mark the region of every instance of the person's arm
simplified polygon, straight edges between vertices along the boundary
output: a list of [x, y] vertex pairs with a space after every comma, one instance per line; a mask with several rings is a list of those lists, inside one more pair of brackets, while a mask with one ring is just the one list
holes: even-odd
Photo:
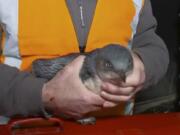
[[[47, 112], [53, 115], [58, 115], [62, 114], [72, 118], [77, 118], [81, 117], [85, 114], [92, 111], [96, 111], [102, 108], [104, 101], [101, 97], [89, 91], [82, 83], [79, 77], [79, 72], [84, 59], [85, 58], [81, 56], [66, 66], [62, 72], [60, 71], [54, 78], [47, 82], [46, 80], [34, 77], [29, 73], [20, 71], [16, 68], [8, 66], [4, 64], [0, 63], [0, 115], [6, 116], [10, 116], [10, 117], [18, 115], [19, 116], [43, 116], [48, 117]], [[0, 49], [1, 51], [1, 44]]]
[[155, 85], [165, 74], [167, 70], [169, 59], [168, 51], [164, 43], [160, 38], [155, 32], [157, 24], [155, 19], [152, 13], [151, 5], [149, 0], [145, 0], [144, 6], [141, 13], [137, 29], [137, 32], [134, 37], [132, 49], [134, 65], [133, 72], [127, 76], [126, 81], [126, 82], [121, 84], [121, 86], [117, 86], [109, 83], [104, 83], [102, 87], [103, 89], [101, 96], [105, 99], [109, 101], [104, 103], [104, 107], [110, 107], [115, 106], [121, 102], [124, 101], [128, 101], [140, 90], [151, 85]]
[[[45, 81], [44, 79], [36, 78], [29, 73], [25, 72], [21, 72], [16, 68], [0, 63], [0, 115], [9, 116], [21, 115], [22, 116], [27, 116], [32, 115], [30, 116], [39, 115], [44, 115], [43, 106], [41, 99], [42, 88]], [[0, 56], [2, 52], [1, 44], [2, 42], [2, 36], [3, 30], [0, 24]]]
[[146, 80], [145, 83], [144, 87], [147, 87], [151, 85], [155, 85], [165, 74], [167, 70], [169, 61], [169, 58], [168, 51], [165, 44], [162, 40], [155, 32], [157, 25], [156, 19], [154, 17], [152, 13], [152, 11], [151, 4], [149, 0], [145, 0], [145, 4], [141, 14], [138, 26], [136, 35], [134, 36], [133, 49], [134, 52], [139, 55], [145, 67]]
[[104, 101], [101, 97], [87, 90], [80, 80], [79, 75], [79, 71], [83, 62], [82, 56], [77, 58], [71, 63], [66, 66], [62, 72], [60, 71], [52, 80], [48, 81], [38, 78], [36, 78], [29, 73], [24, 72], [20, 71], [16, 68], [10, 67], [4, 64], [0, 64], [0, 115], [9, 116], [11, 117], [15, 115], [26, 116], [46, 116], [45, 109], [56, 115], [64, 114], [65, 115], [74, 118], [80, 118], [85, 114], [89, 112], [94, 111], [101, 109], [102, 105]]
[[0, 64], [0, 115], [11, 116], [18, 115], [27, 116], [31, 115], [31, 116], [43, 114], [43, 105], [41, 99], [41, 94], [43, 85], [45, 81], [46, 80], [33, 77], [30, 73], [22, 72], [15, 68], [8, 66], [4, 64]]

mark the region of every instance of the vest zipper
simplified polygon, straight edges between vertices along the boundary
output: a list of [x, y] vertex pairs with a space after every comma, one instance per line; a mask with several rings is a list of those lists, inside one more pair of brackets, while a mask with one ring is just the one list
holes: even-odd
[[82, 2], [82, 0], [80, 0], [78, 1], [79, 5], [80, 16], [81, 22], [81, 27], [84, 28], [85, 27], [84, 14], [84, 8]]
[[[82, 2], [82, 0], [78, 0], [79, 9], [80, 15], [80, 21], [83, 35], [82, 33], [82, 36], [85, 36], [85, 26], [86, 28], [85, 21], [84, 12], [84, 8]], [[80, 44], [79, 47], [80, 52], [83, 53], [84, 53], [85, 49], [85, 45], [84, 44]]]

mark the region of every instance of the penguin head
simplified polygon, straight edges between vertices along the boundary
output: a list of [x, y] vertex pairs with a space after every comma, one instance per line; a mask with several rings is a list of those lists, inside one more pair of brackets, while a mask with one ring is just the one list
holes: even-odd
[[110, 44], [102, 48], [97, 50], [97, 54], [95, 58], [95, 66], [97, 75], [104, 81], [109, 81], [113, 83], [125, 82], [127, 76], [133, 68], [133, 60], [132, 55], [129, 49], [120, 45], [114, 44]]

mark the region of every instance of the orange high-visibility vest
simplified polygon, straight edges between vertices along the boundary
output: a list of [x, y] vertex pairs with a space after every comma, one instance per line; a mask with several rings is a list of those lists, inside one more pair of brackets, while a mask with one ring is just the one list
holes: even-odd
[[[79, 52], [78, 43], [73, 24], [68, 9], [66, 5], [65, 0], [28, 0], [30, 1], [22, 0], [8, 0], [4, 1], [0, 1], [0, 21], [2, 25], [5, 32], [4, 36], [3, 45], [3, 62], [9, 65], [18, 67], [23, 70], [29, 69], [29, 67], [34, 59], [41, 58], [53, 57], [75, 52]], [[100, 48], [109, 43], [117, 43], [126, 46], [131, 42], [136, 31], [139, 15], [143, 4], [143, 0], [98, 0], [95, 13], [92, 24], [89, 34], [86, 47], [86, 51], [92, 50], [96, 48]]]
[[[11, 66], [14, 66], [22, 70], [29, 70], [31, 65], [32, 61], [39, 58], [48, 58], [55, 57], [67, 54], [74, 52], [79, 52], [79, 47], [78, 42], [72, 21], [65, 0], [5, 0], [0, 2], [0, 22], [4, 30], [2, 43], [3, 53], [0, 61]], [[93, 20], [88, 37], [85, 51], [87, 52], [97, 48], [100, 48], [107, 44], [112, 43], [120, 44], [125, 46], [130, 47], [136, 30], [139, 18], [140, 12], [143, 6], [143, 0], [98, 0]]]

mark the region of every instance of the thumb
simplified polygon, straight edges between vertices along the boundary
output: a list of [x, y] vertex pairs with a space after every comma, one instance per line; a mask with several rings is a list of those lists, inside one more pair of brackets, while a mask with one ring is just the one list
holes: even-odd
[[81, 55], [79, 56], [72, 61], [72, 62], [67, 65], [67, 69], [68, 67], [68, 66], [72, 68], [73, 70], [80, 69], [81, 69], [82, 66], [84, 61], [85, 57], [84, 55]]

